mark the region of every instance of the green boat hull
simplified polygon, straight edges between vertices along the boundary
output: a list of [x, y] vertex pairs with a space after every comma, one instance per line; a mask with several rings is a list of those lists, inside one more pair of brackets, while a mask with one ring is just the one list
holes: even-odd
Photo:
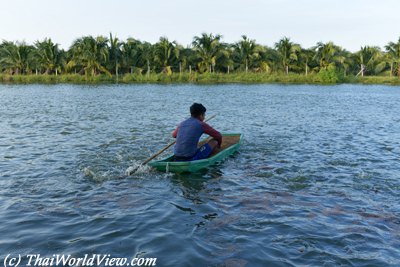
[[165, 172], [179, 173], [190, 172], [196, 172], [202, 169], [208, 168], [210, 166], [228, 157], [234, 153], [238, 150], [242, 141], [242, 134], [234, 133], [229, 134], [222, 134], [224, 141], [224, 137], [227, 139], [234, 137], [238, 137], [238, 141], [235, 143], [224, 149], [218, 153], [210, 157], [205, 159], [192, 161], [178, 162], [173, 161], [173, 154], [163, 159], [150, 162], [148, 165], [160, 171]]

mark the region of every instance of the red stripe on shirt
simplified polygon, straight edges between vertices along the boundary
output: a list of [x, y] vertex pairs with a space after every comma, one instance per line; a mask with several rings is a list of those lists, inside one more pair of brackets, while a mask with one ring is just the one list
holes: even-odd
[[204, 122], [202, 122], [202, 124], [204, 132], [205, 133], [212, 137], [218, 142], [218, 146], [220, 146], [222, 142], [222, 137], [221, 133], [216, 130], [206, 123]]

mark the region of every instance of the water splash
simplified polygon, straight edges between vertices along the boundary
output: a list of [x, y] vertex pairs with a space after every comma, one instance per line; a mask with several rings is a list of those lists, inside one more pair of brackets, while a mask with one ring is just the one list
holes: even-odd
[[86, 177], [88, 177], [93, 178], [95, 175], [93, 171], [89, 169], [91, 168], [89, 167], [85, 167], [83, 170], [85, 178]]
[[127, 168], [125, 172], [125, 175], [129, 176], [135, 174], [143, 174], [148, 173], [152, 170], [150, 166], [146, 165], [142, 165], [142, 163], [140, 162], [133, 162], [132, 165]]
[[84, 176], [96, 182], [101, 182], [112, 179], [113, 175], [113, 171], [109, 170], [102, 171], [90, 169], [92, 168], [89, 166], [83, 169]]

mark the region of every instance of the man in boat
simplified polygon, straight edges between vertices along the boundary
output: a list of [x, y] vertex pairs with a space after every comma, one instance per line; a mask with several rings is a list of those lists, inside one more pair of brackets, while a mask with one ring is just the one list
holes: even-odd
[[[216, 130], [206, 123], [204, 122], [206, 109], [202, 104], [194, 103], [190, 108], [191, 117], [180, 123], [178, 127], [172, 132], [172, 136], [176, 139], [176, 144], [174, 148], [175, 161], [188, 161], [204, 159], [208, 157], [215, 150], [219, 149], [222, 142], [222, 135]], [[200, 138], [203, 133], [205, 133], [214, 138], [199, 148], [197, 146]]]

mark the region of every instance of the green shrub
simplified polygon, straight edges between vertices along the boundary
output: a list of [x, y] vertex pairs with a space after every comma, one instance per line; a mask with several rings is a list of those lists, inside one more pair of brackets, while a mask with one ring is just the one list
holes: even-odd
[[335, 66], [329, 66], [325, 69], [321, 69], [318, 74], [318, 78], [319, 78], [321, 83], [332, 84], [334, 84], [343, 81], [343, 74], [336, 70]]
[[290, 73], [287, 75], [284, 73], [251, 72], [245, 73], [246, 72], [216, 73], [203, 73], [191, 72], [173, 73], [169, 75], [164, 73], [158, 73], [142, 74], [139, 72], [133, 72], [133, 74], [128, 74], [120, 75], [118, 79], [114, 76], [102, 74], [103, 75], [88, 76], [77, 74], [47, 75], [43, 74], [37, 75], [32, 74], [28, 75], [18, 75], [0, 74], [0, 83], [33, 84], [31, 83], [44, 84], [66, 83], [79, 84], [91, 84], [132, 83], [194, 83], [207, 84], [230, 83], [270, 83], [293, 84], [333, 84], [341, 82], [350, 83], [375, 84], [385, 84], [400, 85], [400, 77], [378, 76], [366, 76], [362, 77], [348, 76], [346, 77], [334, 67], [328, 67], [327, 69], [323, 69], [317, 74], [311, 73], [307, 76], [303, 74]]

